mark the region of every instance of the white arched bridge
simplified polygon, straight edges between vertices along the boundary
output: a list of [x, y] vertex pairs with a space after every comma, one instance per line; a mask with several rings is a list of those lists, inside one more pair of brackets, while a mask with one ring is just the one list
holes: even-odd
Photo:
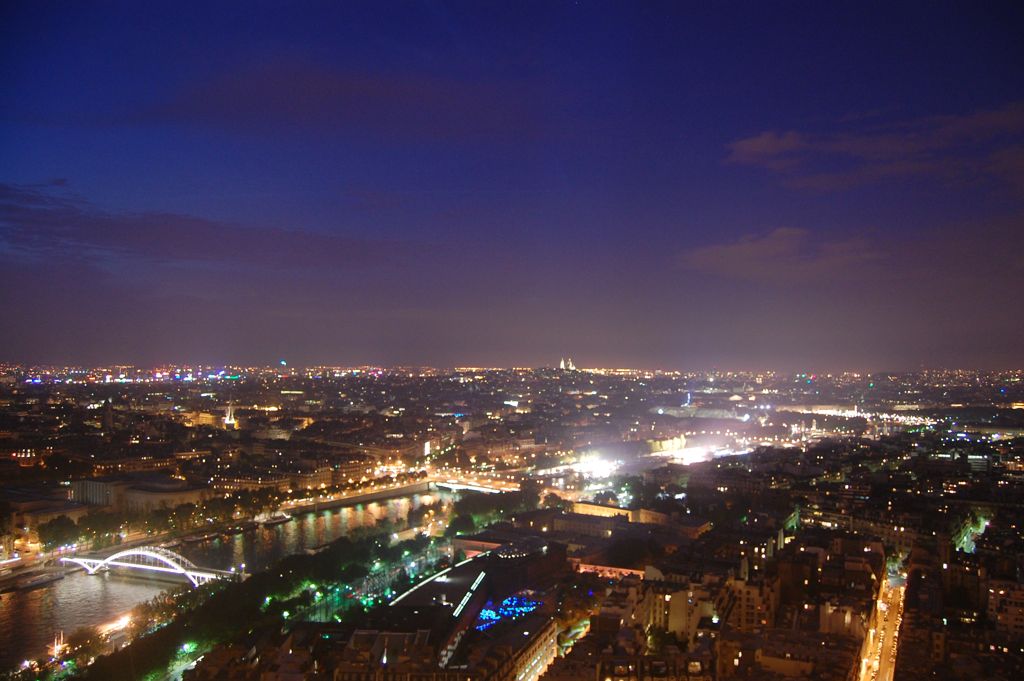
[[74, 563], [85, 568], [90, 575], [114, 567], [119, 567], [176, 574], [186, 577], [195, 586], [217, 579], [239, 577], [239, 573], [200, 568], [184, 557], [161, 547], [143, 546], [124, 550], [103, 558], [67, 557], [60, 559], [66, 563]]
[[484, 480], [480, 480], [473, 478], [465, 478], [463, 479], [436, 479], [432, 481], [437, 488], [455, 491], [472, 491], [488, 493], [497, 493], [515, 491], [521, 489], [517, 483], [502, 481]]

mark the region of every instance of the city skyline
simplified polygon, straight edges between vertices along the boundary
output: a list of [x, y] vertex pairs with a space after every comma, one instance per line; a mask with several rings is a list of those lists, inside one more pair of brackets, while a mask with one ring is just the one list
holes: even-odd
[[1024, 107], [1024, 2], [684, 2], [604, 0], [64, 3], [42, 0], [0, 6], [0, 681], [806, 681], [1024, 680]]
[[8, 362], [149, 365], [170, 361], [315, 364], [542, 366], [570, 352], [579, 365], [647, 368], [896, 371], [941, 366], [998, 369], [1024, 366], [1019, 296], [1024, 289], [1024, 87], [1019, 79], [1021, 6], [1010, 3], [919, 8], [886, 5], [695, 8], [671, 4], [475, 4], [315, 5], [305, 14], [223, 5], [192, 14], [169, 5], [71, 8], [36, 3], [5, 8], [0, 55], [0, 306], [6, 321], [0, 359]]
[[[512, 364], [503, 365], [459, 364], [448, 366], [424, 364], [323, 363], [303, 364], [282, 360], [264, 363], [216, 362], [160, 362], [149, 364], [126, 362], [112, 362], [96, 364], [64, 363], [22, 363], [0, 362], [0, 370], [29, 382], [53, 381], [62, 382], [69, 377], [73, 382], [115, 382], [119, 378], [132, 382], [190, 380], [236, 378], [247, 372], [285, 377], [316, 377], [320, 375], [377, 372], [410, 372], [424, 375], [457, 372], [514, 372], [559, 371], [569, 374], [622, 375], [658, 375], [684, 377], [748, 376], [780, 377], [785, 376], [825, 378], [944, 374], [963, 374], [1017, 376], [1024, 370], [1018, 368], [996, 369], [948, 366], [922, 366], [918, 368], [862, 370], [855, 369], [823, 370], [808, 366], [796, 369], [781, 369], [770, 367], [694, 367], [682, 368], [668, 367], [577, 365], [572, 357], [566, 356], [556, 361], [542, 362], [535, 366]], [[75, 381], [76, 377], [86, 377], [80, 381]]]
[[0, 363], [0, 678], [11, 681], [261, 680], [282, 672], [302, 681], [373, 681], [385, 675], [412, 675], [433, 681], [573, 681], [613, 678], [641, 681], [725, 681], [750, 678], [907, 681], [954, 670], [951, 679], [1019, 679], [1024, 652], [1024, 584], [1019, 567], [1024, 534], [1018, 519], [1024, 496], [1024, 371], [945, 371], [860, 375], [581, 370], [569, 357], [554, 367], [515, 370], [256, 367], [65, 368], [49, 373]]

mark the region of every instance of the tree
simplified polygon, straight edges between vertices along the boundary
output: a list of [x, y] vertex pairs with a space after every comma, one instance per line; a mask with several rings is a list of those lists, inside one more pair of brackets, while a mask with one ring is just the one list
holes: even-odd
[[106, 647], [102, 639], [97, 633], [96, 629], [89, 627], [80, 627], [71, 633], [66, 640], [69, 649], [73, 652], [75, 659], [85, 663], [91, 658], [99, 655], [104, 652]]
[[114, 536], [120, 532], [125, 519], [119, 514], [95, 509], [79, 520], [78, 525], [80, 533], [92, 540], [95, 547], [108, 545], [115, 540]]
[[401, 593], [408, 589], [412, 585], [413, 581], [407, 570], [405, 568], [401, 568], [398, 572], [392, 584], [393, 590], [397, 593]]
[[277, 508], [278, 502], [278, 490], [267, 487], [253, 491], [253, 504], [256, 509], [257, 514], [266, 512]]
[[543, 485], [538, 480], [532, 479], [527, 479], [520, 482], [520, 502], [522, 510], [535, 510], [539, 506], [541, 498], [540, 494], [543, 489]]
[[543, 501], [543, 505], [545, 508], [558, 509], [560, 510], [566, 507], [566, 502], [558, 495], [552, 492], [544, 496]]
[[422, 524], [427, 515], [438, 514], [442, 511], [442, 502], [436, 502], [432, 504], [425, 504], [417, 508], [411, 509], [407, 516], [407, 522], [409, 527], [415, 527]]
[[59, 546], [76, 542], [79, 536], [79, 529], [73, 520], [64, 514], [38, 525], [37, 531], [40, 541], [48, 551]]
[[473, 518], [467, 515], [461, 515], [454, 518], [445, 530], [445, 536], [450, 537], [456, 536], [460, 534], [468, 534], [473, 532], [476, 528]]
[[483, 526], [506, 514], [535, 510], [539, 502], [539, 496], [536, 491], [532, 490], [494, 494], [478, 492], [468, 492], [462, 495], [454, 504], [455, 512], [459, 515], [465, 515], [472, 516], [476, 525]]
[[154, 533], [161, 533], [170, 530], [173, 511], [167, 508], [158, 508], [149, 512], [147, 520], [149, 530]]
[[226, 522], [232, 520], [235, 509], [235, 504], [234, 500], [225, 498], [224, 496], [215, 496], [206, 501], [203, 505], [203, 510], [206, 515], [219, 522]]
[[671, 645], [684, 649], [686, 648], [685, 644], [681, 643], [675, 633], [659, 627], [652, 627], [648, 633], [648, 653], [656, 655], [663, 655], [664, 646]]
[[11, 510], [9, 502], [5, 500], [0, 500], [0, 535], [3, 535], [9, 532], [11, 528]]
[[175, 507], [171, 515], [173, 522], [177, 530], [187, 530], [194, 524], [197, 508], [195, 504], [191, 503], [186, 503]]
[[6, 554], [11, 552], [14, 540], [14, 537], [12, 533], [13, 525], [10, 504], [5, 500], [0, 500], [0, 557], [6, 557]]

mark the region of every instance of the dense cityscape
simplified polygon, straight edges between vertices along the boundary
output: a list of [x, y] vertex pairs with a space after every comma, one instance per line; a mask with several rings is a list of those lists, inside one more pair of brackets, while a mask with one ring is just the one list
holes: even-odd
[[568, 357], [538, 369], [326, 367], [111, 366], [98, 368], [3, 366], [0, 372], [2, 661], [10, 679], [462, 680], [678, 679], [1015, 679], [1024, 671], [1024, 372], [932, 371], [864, 374], [665, 372], [581, 368]]
[[76, 1], [0, 1], [0, 681], [1022, 681], [1024, 673], [1024, 1], [889, 2], [610, 0]]

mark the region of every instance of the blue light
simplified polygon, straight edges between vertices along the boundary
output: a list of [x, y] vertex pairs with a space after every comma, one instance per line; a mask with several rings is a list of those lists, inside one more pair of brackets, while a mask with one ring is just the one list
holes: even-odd
[[513, 595], [503, 600], [496, 609], [492, 601], [488, 601], [480, 613], [475, 628], [479, 631], [484, 631], [504, 619], [514, 620], [524, 616], [537, 609], [542, 603], [526, 597]]
[[500, 618], [497, 612], [491, 608], [483, 608], [479, 614], [476, 629], [481, 631], [495, 624]]

